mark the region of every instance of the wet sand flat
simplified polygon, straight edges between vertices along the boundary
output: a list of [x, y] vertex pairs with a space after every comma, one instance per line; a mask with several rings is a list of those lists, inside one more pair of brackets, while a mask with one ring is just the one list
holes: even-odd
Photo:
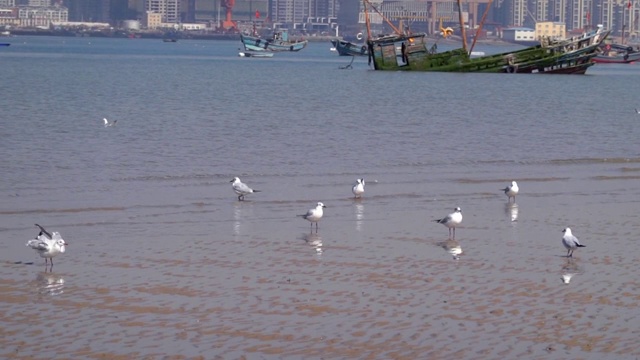
[[[339, 188], [329, 190], [328, 208], [316, 234], [303, 219], [294, 217], [298, 208], [304, 210], [310, 202], [261, 199], [239, 202], [229, 193], [225, 211], [209, 210], [202, 204], [136, 215], [143, 218], [156, 217], [144, 236], [128, 231], [126, 225], [81, 225], [74, 229], [68, 252], [57, 259], [52, 273], [45, 273], [43, 261], [17, 246], [15, 257], [32, 260], [34, 264], [2, 262], [1, 298], [2, 357], [19, 359], [58, 356], [76, 358], [375, 358], [413, 359], [418, 358], [633, 358], [640, 355], [636, 346], [639, 294], [634, 274], [640, 262], [636, 241], [640, 228], [625, 211], [625, 202], [614, 195], [618, 179], [588, 179], [582, 184], [592, 189], [613, 187], [589, 197], [577, 195], [579, 219], [573, 219], [561, 205], [563, 195], [552, 192], [569, 179], [529, 179], [528, 188], [550, 189], [520, 196], [516, 204], [509, 204], [500, 192], [485, 192], [486, 181], [464, 181], [461, 190], [465, 193], [464, 220], [454, 239], [448, 239], [446, 227], [431, 221], [446, 212], [448, 199], [432, 200], [418, 194], [413, 197], [375, 195], [386, 190], [383, 182], [371, 186], [362, 201], [339, 195]], [[588, 246], [577, 250], [573, 259], [567, 259], [560, 241], [564, 225], [575, 220], [574, 233]], [[116, 229], [111, 239], [97, 239], [94, 234]], [[456, 260], [451, 251], [458, 246], [462, 252]], [[78, 216], [75, 212], [62, 212], [64, 218]], [[164, 216], [182, 220], [164, 223]], [[563, 275], [571, 277], [569, 283], [562, 283]]]

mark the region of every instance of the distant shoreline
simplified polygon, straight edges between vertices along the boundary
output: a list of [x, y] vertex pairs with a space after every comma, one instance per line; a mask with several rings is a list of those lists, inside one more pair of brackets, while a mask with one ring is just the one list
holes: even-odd
[[[157, 39], [174, 38], [180, 40], [240, 40], [240, 33], [229, 34], [221, 33], [179, 33], [173, 36], [160, 32], [148, 32], [144, 31], [131, 33], [121, 30], [109, 32], [99, 31], [50, 30], [40, 29], [13, 29], [10, 37], [19, 36], [49, 36], [72, 37], [110, 38], [137, 39]], [[304, 39], [310, 42], [328, 42], [336, 38], [336, 36], [291, 36], [291, 38], [300, 40]], [[514, 43], [509, 42], [496, 38], [487, 38], [477, 40], [477, 44], [508, 45], [519, 45]], [[438, 37], [431, 37], [426, 37], [432, 42], [436, 42], [440, 44], [461, 44], [461, 38], [445, 39]]]

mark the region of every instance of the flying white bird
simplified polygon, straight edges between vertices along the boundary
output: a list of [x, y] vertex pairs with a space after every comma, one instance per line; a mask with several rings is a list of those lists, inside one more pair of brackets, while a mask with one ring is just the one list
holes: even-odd
[[117, 120], [111, 121], [107, 120], [109, 119], [103, 118], [104, 123], [104, 127], [108, 127], [115, 126], [117, 122]]
[[457, 208], [455, 208], [453, 213], [449, 214], [445, 217], [440, 219], [432, 220], [444, 225], [449, 228], [449, 233], [450, 239], [452, 234], [453, 229], [453, 237], [455, 240], [455, 229], [461, 222], [463, 217], [462, 216], [461, 210], [458, 206]]
[[365, 186], [365, 182], [363, 178], [356, 180], [356, 184], [353, 185], [352, 189], [353, 195], [354, 193], [355, 198], [361, 197], [365, 190], [364, 191]]
[[508, 201], [511, 201], [511, 198], [513, 198], [515, 204], [515, 198], [519, 191], [519, 188], [516, 181], [512, 181], [510, 185], [501, 190], [505, 191], [504, 192], [508, 197]]
[[318, 223], [321, 219], [323, 216], [323, 208], [327, 208], [326, 207], [322, 202], [318, 202], [315, 208], [309, 209], [306, 214], [302, 215], [297, 215], [309, 221], [310, 221], [311, 228], [313, 228], [313, 223], [317, 224], [316, 225], [316, 232], [318, 228]]
[[257, 192], [260, 192], [260, 190], [256, 190], [251, 188], [245, 184], [241, 182], [241, 180], [237, 177], [233, 177], [235, 178], [231, 180], [233, 190], [238, 196], [238, 201], [243, 201], [245, 195]]
[[61, 253], [65, 253], [65, 246], [68, 245], [62, 238], [58, 232], [54, 232], [50, 233], [41, 226], [35, 223], [41, 230], [37, 237], [28, 241], [26, 245], [35, 250], [41, 257], [45, 258], [45, 265], [47, 265], [49, 259], [51, 262], [51, 268], [53, 265], [53, 257]]
[[579, 247], [585, 247], [587, 246], [581, 244], [578, 239], [578, 238], [573, 235], [571, 229], [568, 227], [563, 230], [564, 234], [562, 240], [562, 242], [564, 246], [567, 250], [567, 257], [572, 257], [573, 253], [574, 250]]

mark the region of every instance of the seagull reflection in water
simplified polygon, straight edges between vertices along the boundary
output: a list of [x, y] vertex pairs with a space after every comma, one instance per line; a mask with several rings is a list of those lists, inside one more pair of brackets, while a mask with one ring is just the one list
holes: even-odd
[[356, 231], [361, 231], [362, 229], [362, 225], [364, 217], [364, 205], [359, 202], [355, 204], [356, 226]]
[[240, 235], [243, 225], [246, 225], [247, 217], [251, 218], [253, 214], [253, 204], [250, 202], [236, 202], [234, 206], [234, 235]]
[[437, 245], [444, 249], [444, 250], [452, 256], [454, 260], [459, 260], [462, 253], [462, 250], [460, 245], [457, 241], [452, 239], [448, 239], [448, 240], [441, 242], [437, 243]]
[[518, 204], [514, 203], [508, 203], [506, 204], [505, 205], [505, 212], [510, 219], [511, 222], [517, 222], [518, 218], [519, 209], [518, 208]]
[[572, 258], [567, 258], [565, 263], [563, 264], [561, 272], [561, 277], [562, 281], [564, 284], [568, 284], [572, 278], [573, 277], [578, 274], [582, 272], [581, 271], [576, 261]]
[[323, 246], [322, 237], [317, 233], [308, 233], [303, 236], [303, 237], [306, 243], [313, 248], [314, 248], [316, 254], [319, 256], [323, 253]]
[[43, 272], [38, 274], [34, 282], [36, 288], [39, 295], [54, 296], [61, 295], [64, 291], [64, 287], [65, 283], [64, 279], [61, 275]]

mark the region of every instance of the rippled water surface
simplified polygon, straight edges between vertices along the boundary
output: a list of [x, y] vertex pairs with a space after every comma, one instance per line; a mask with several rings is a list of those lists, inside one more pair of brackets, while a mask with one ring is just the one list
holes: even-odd
[[[640, 286], [636, 275], [639, 264], [640, 120], [637, 87], [640, 65], [594, 65], [585, 76], [407, 73], [370, 71], [365, 59], [357, 59], [348, 71], [349, 59], [328, 51], [330, 44], [312, 43], [300, 53], [278, 54], [270, 59], [238, 58], [238, 43], [231, 41], [188, 41], [15, 37], [10, 47], [1, 50], [0, 115], [0, 358], [206, 358], [289, 359], [310, 358], [389, 359], [638, 358]], [[24, 243], [38, 233], [34, 222], [61, 233], [69, 245], [51, 269]], [[445, 227], [432, 221], [451, 212], [460, 205], [465, 219], [452, 240]], [[585, 245], [569, 260], [561, 243], [562, 229], [569, 226]], [[320, 201], [327, 205], [317, 233], [299, 216]], [[260, 191], [240, 203], [228, 183], [235, 175]], [[362, 176], [368, 184], [363, 199], [353, 200], [350, 186]], [[501, 189], [516, 179], [522, 191], [511, 205]], [[119, 121], [115, 127], [102, 127], [102, 117]], [[497, 52], [512, 48], [486, 46], [478, 51]]]

